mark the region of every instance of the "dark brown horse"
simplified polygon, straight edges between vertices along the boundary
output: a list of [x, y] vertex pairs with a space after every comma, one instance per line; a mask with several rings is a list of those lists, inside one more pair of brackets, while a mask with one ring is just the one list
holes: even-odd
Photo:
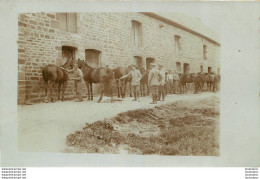
[[116, 82], [117, 90], [118, 94], [118, 98], [122, 97], [123, 98], [125, 97], [126, 87], [126, 86], [129, 81], [129, 89], [130, 97], [132, 97], [132, 92], [131, 83], [132, 79], [131, 76], [124, 79], [120, 80], [121, 77], [127, 74], [131, 71], [131, 66], [126, 67], [128, 68], [122, 67], [115, 67], [117, 68], [113, 69], [114, 75]]
[[[54, 101], [52, 95], [53, 90], [55, 86], [55, 84], [58, 84], [58, 101], [60, 98], [60, 93], [62, 88], [62, 100], [64, 100], [64, 95], [69, 77], [68, 73], [64, 70], [57, 66], [52, 64], [50, 64], [42, 68], [42, 74], [44, 82], [45, 90], [45, 102], [48, 102], [48, 88], [50, 89], [50, 93], [49, 93], [51, 101], [52, 102]], [[60, 67], [67, 68], [73, 68], [73, 60], [71, 59], [69, 59], [65, 64]]]
[[205, 81], [207, 84], [207, 90], [210, 91], [214, 92], [218, 89], [218, 85], [220, 80], [220, 75], [217, 75], [213, 73], [206, 73], [205, 76]]
[[145, 68], [141, 68], [141, 73], [142, 77], [140, 81], [141, 95], [141, 96], [145, 96], [145, 85], [147, 88], [148, 94], [149, 96], [150, 91], [148, 83], [148, 78], [150, 70], [148, 69], [149, 70], [145, 70]]
[[196, 80], [197, 82], [197, 89], [198, 87], [197, 92], [203, 92], [204, 90], [204, 84], [206, 81], [206, 75], [202, 73], [198, 73], [197, 76]]
[[102, 99], [105, 89], [105, 88], [109, 89], [109, 90], [111, 94], [111, 102], [113, 101], [112, 86], [112, 80], [113, 74], [112, 70], [103, 67], [97, 68], [93, 68], [87, 65], [87, 63], [83, 60], [78, 59], [78, 68], [82, 70], [83, 74], [83, 77], [87, 87], [88, 93], [88, 100], [93, 100], [93, 93], [92, 86], [93, 82], [95, 84], [99, 83], [100, 85], [101, 93], [100, 97], [97, 102], [100, 102]]
[[187, 83], [194, 83], [195, 90], [194, 93], [197, 93], [198, 91], [199, 86], [198, 79], [197, 77], [199, 76], [195, 73], [189, 73], [185, 74], [179, 73], [178, 76], [179, 74], [180, 81], [179, 86], [181, 94], [182, 93], [186, 93], [188, 91], [187, 88]]

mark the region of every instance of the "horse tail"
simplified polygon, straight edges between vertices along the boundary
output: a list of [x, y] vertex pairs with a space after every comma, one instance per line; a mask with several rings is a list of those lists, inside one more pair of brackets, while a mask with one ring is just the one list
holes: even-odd
[[42, 74], [44, 82], [47, 83], [49, 79], [48, 76], [48, 72], [46, 68], [43, 68], [42, 70]]

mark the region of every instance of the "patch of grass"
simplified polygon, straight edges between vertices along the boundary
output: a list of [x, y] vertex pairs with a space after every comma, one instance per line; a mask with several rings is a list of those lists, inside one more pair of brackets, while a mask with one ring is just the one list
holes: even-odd
[[67, 137], [67, 144], [82, 151], [98, 153], [119, 153], [122, 148], [130, 153], [143, 154], [176, 155], [182, 155], [219, 156], [219, 113], [216, 109], [216, 99], [212, 100], [208, 99], [195, 105], [188, 105], [182, 102], [177, 102], [170, 104], [160, 106], [150, 109], [142, 109], [125, 112], [105, 121], [98, 121], [92, 124], [86, 124], [82, 131], [77, 131]]

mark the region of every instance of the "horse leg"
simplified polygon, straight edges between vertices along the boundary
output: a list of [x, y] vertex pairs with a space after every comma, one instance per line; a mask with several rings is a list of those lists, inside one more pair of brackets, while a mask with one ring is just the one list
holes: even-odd
[[[100, 101], [101, 101], [103, 97], [104, 89], [105, 84], [102, 83], [104, 82], [100, 83], [101, 91], [100, 97], [97, 102], [100, 103]], [[92, 89], [92, 84], [91, 87]], [[92, 99], [93, 101], [93, 98]]]
[[124, 89], [123, 88], [123, 93], [122, 98], [125, 98], [126, 88], [127, 82], [125, 81], [123, 85]]
[[[90, 88], [91, 96], [91, 100], [93, 100], [93, 92], [92, 83], [90, 83]], [[103, 89], [103, 91], [104, 91], [104, 90]]]
[[52, 95], [52, 94], [54, 87], [54, 82], [50, 82], [49, 85], [50, 83], [50, 96], [51, 102], [54, 102]]
[[116, 80], [116, 84], [117, 88], [118, 98], [120, 98], [120, 89], [119, 82], [120, 81]]
[[64, 94], [65, 96], [65, 91], [67, 86], [67, 82], [64, 82], [62, 86], [62, 101], [66, 100], [65, 99]]
[[61, 83], [58, 83], [58, 100], [60, 100], [60, 96], [61, 88]]
[[131, 98], [132, 96], [132, 89], [131, 82], [129, 82], [130, 95]]
[[85, 82], [86, 86], [87, 86], [88, 96], [88, 100], [90, 100], [90, 87], [88, 82]]
[[145, 96], [145, 83], [143, 83], [141, 87], [141, 96]]
[[146, 83], [147, 88], [148, 92], [148, 96], [150, 93], [150, 89], [147, 81]]
[[144, 98], [145, 94], [145, 90], [146, 92], [145, 88], [145, 84], [144, 82], [141, 86], [141, 96], [143, 96]]
[[125, 82], [123, 81], [121, 81], [120, 84], [119, 88], [120, 86], [120, 93], [122, 98], [126, 97], [125, 96], [125, 93], [124, 88]]
[[44, 83], [45, 93], [45, 98], [44, 102], [47, 103], [48, 101], [48, 82], [46, 82]]
[[109, 82], [109, 86], [111, 97], [111, 104], [113, 101], [113, 94], [112, 81]]

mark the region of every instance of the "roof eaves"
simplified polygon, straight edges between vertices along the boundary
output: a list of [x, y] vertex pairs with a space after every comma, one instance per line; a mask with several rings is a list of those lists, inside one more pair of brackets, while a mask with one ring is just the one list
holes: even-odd
[[141, 13], [148, 16], [156, 19], [166, 23], [168, 24], [176, 27], [191, 33], [195, 35], [203, 38], [219, 46], [221, 46], [220, 43], [214, 40], [213, 39], [206, 36], [191, 29], [185, 26], [181, 25], [181, 24], [167, 18], [161, 16], [155, 13], [149, 12], [139, 12]]

